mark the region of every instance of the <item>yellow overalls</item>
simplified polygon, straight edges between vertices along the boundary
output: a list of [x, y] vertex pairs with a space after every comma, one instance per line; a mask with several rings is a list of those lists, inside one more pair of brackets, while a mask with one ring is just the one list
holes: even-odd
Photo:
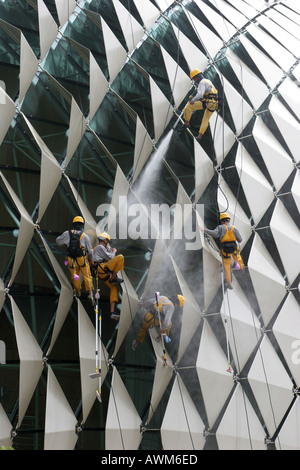
[[[82, 274], [86, 291], [93, 291], [93, 283], [89, 263], [86, 258], [87, 257], [83, 255], [74, 259], [68, 256], [68, 266], [74, 288], [78, 294], [81, 290], [80, 271]], [[80, 242], [84, 233], [82, 233], [79, 240]], [[82, 248], [81, 243], [79, 248]], [[72, 230], [73, 234], [75, 232]]]
[[100, 279], [109, 287], [110, 291], [110, 303], [115, 302], [117, 303], [119, 299], [119, 292], [117, 284], [110, 284], [109, 280], [111, 272], [116, 272], [124, 270], [124, 258], [122, 254], [118, 254], [113, 258], [108, 261], [105, 261], [99, 264], [97, 268], [97, 274]]
[[[138, 333], [136, 338], [139, 343], [143, 343], [145, 339], [148, 329], [153, 326], [159, 326], [159, 320], [157, 316], [157, 313], [153, 313], [149, 312], [145, 314], [143, 323]], [[163, 297], [163, 298], [158, 304], [158, 308], [161, 314], [163, 314], [163, 305], [174, 305], [170, 302], [166, 302], [164, 301], [168, 298], [167, 297]], [[165, 331], [162, 332], [165, 333], [168, 337], [172, 324], [171, 322], [169, 326]], [[157, 304], [155, 302], [154, 306], [155, 310], [157, 308]], [[163, 320], [163, 318], [160, 319]]]
[[[189, 103], [185, 108], [183, 117], [186, 122], [189, 122], [193, 113], [198, 110], [202, 110], [205, 105], [205, 109], [199, 131], [199, 134], [204, 134], [208, 126], [209, 121], [214, 111], [218, 108], [218, 103], [217, 99], [218, 91], [213, 85], [211, 91], [203, 95], [203, 101], [197, 101], [193, 104]], [[207, 80], [203, 79], [205, 81]]]
[[230, 284], [231, 282], [231, 257], [233, 258], [234, 262], [238, 262], [241, 270], [244, 268], [244, 264], [240, 254], [240, 250], [236, 243], [236, 238], [233, 232], [234, 226], [229, 230], [225, 224], [226, 228], [226, 232], [224, 236], [221, 240], [221, 248], [220, 253], [222, 257], [224, 269], [225, 281]]

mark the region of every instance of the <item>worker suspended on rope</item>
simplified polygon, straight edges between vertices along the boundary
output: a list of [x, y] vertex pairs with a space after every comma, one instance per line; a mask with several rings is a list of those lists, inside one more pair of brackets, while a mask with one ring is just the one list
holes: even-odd
[[64, 231], [61, 235], [56, 238], [56, 243], [59, 245], [66, 245], [67, 247], [68, 256], [66, 264], [70, 272], [72, 282], [76, 296], [81, 296], [81, 286], [80, 273], [82, 274], [86, 290], [89, 294], [89, 298], [93, 301], [93, 294], [94, 288], [90, 268], [90, 263], [93, 264], [93, 251], [90, 239], [88, 235], [84, 233], [84, 219], [80, 216], [75, 216], [72, 222], [72, 230]]
[[[147, 332], [152, 326], [160, 327], [160, 333], [155, 339], [160, 342], [161, 334], [164, 336], [166, 342], [170, 341], [169, 337], [169, 333], [172, 325], [171, 320], [176, 307], [183, 307], [185, 300], [183, 296], [178, 294], [174, 298], [161, 295], [158, 296], [158, 306], [155, 298], [144, 301], [140, 304], [143, 310], [147, 312], [143, 316], [143, 323], [139, 331], [135, 340], [133, 340], [132, 349], [135, 350], [139, 344], [144, 342]], [[160, 316], [158, 313], [157, 308], [159, 310]]]
[[119, 313], [116, 309], [116, 305], [119, 299], [118, 285], [124, 281], [117, 276], [117, 272], [124, 270], [124, 258], [122, 254], [117, 254], [117, 249], [110, 246], [111, 239], [108, 233], [102, 232], [98, 237], [99, 244], [94, 249], [93, 259], [94, 261], [94, 268], [98, 277], [110, 288], [110, 310], [111, 318], [115, 320], [119, 320]]
[[234, 264], [235, 269], [239, 269], [243, 270], [244, 265], [237, 242], [240, 243], [242, 239], [241, 235], [238, 229], [234, 226], [230, 224], [230, 218], [229, 214], [225, 213], [221, 213], [220, 218], [220, 224], [213, 230], [205, 229], [199, 226], [199, 229], [203, 231], [209, 235], [215, 238], [219, 238], [221, 243], [220, 255], [221, 255], [223, 263], [225, 280], [225, 287], [232, 289], [231, 278], [231, 257], [233, 258]]
[[190, 78], [194, 81], [197, 86], [197, 89], [186, 106], [183, 113], [184, 123], [178, 130], [180, 132], [189, 127], [192, 114], [196, 111], [200, 110], [205, 109], [199, 131], [198, 136], [195, 138], [200, 141], [208, 126], [209, 121], [214, 111], [218, 109], [218, 90], [214, 86], [210, 80], [205, 78], [202, 73], [200, 69], [195, 69], [190, 72]]

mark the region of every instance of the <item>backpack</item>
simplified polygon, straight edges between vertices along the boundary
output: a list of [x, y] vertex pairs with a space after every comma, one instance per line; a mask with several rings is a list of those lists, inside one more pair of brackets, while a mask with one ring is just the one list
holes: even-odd
[[72, 258], [75, 258], [84, 256], [84, 252], [80, 242], [84, 232], [74, 233], [70, 230], [69, 231], [70, 241], [68, 249], [68, 256]]

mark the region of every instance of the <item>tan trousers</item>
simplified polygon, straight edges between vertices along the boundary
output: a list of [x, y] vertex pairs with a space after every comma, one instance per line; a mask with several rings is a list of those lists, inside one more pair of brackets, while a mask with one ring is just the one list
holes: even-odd
[[231, 261], [238, 262], [241, 270], [243, 270], [244, 266], [244, 264], [238, 248], [234, 253], [226, 253], [223, 251], [220, 252], [223, 261], [224, 273], [225, 281], [230, 284], [231, 282]]
[[89, 264], [86, 258], [83, 256], [75, 259], [68, 257], [68, 266], [71, 277], [72, 283], [78, 293], [81, 289], [81, 282], [80, 278], [76, 280], [74, 277], [74, 275], [80, 276], [80, 272], [82, 274], [85, 286], [86, 291], [94, 290], [92, 278]]
[[122, 254], [117, 255], [109, 261], [101, 263], [98, 267], [97, 270], [98, 277], [109, 287], [110, 291], [110, 303], [114, 302], [118, 302], [118, 285], [109, 283], [109, 279], [110, 273], [106, 271], [106, 267], [110, 272], [116, 272], [124, 270], [124, 258]]
[[217, 108], [217, 103], [215, 100], [211, 100], [208, 102], [197, 101], [193, 104], [188, 103], [184, 111], [184, 115], [183, 116], [185, 121], [189, 122], [194, 111], [202, 110], [205, 105], [205, 110], [203, 116], [199, 131], [199, 134], [204, 134], [207, 129], [209, 122], [210, 119], [213, 113]]

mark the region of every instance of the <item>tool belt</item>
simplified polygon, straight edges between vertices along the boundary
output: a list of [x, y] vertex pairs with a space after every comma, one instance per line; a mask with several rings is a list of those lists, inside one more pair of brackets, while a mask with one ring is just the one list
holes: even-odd
[[[109, 280], [111, 272], [107, 266], [103, 266], [101, 265], [105, 262], [97, 262], [99, 263], [94, 263], [94, 266], [91, 266], [91, 273], [93, 277], [96, 277], [97, 274], [107, 274], [107, 276], [103, 277], [100, 278], [104, 281]], [[99, 268], [102, 272], [100, 272], [98, 270]]]
[[230, 242], [226, 242], [222, 243], [221, 247], [223, 252], [226, 254], [230, 254], [234, 253], [237, 249], [237, 245], [235, 241], [228, 241]]
[[203, 98], [203, 101], [215, 100], [216, 101], [218, 100], [218, 96], [219, 95], [215, 94], [210, 93], [210, 94], [205, 95], [205, 98]]

